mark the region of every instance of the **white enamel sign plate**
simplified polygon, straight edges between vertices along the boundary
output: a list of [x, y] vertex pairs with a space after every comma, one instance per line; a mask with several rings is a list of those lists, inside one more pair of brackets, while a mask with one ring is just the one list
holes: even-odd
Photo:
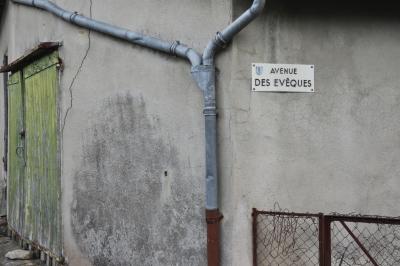
[[252, 63], [252, 91], [281, 92], [305, 92], [310, 93], [314, 92], [314, 65], [283, 64]]

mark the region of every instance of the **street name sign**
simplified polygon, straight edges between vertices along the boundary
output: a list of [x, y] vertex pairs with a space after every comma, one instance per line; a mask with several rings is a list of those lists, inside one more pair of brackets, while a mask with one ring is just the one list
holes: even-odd
[[314, 65], [285, 64], [252, 63], [252, 91], [257, 92], [298, 92], [311, 93], [315, 91], [314, 84], [314, 72], [315, 68]]

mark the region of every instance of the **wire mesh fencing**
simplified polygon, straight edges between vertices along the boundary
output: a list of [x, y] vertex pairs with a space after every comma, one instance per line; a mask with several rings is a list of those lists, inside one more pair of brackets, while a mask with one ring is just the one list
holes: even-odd
[[338, 266], [396, 266], [400, 265], [400, 218], [353, 215], [331, 215], [300, 213], [276, 212], [266, 212], [253, 209], [253, 258], [254, 266], [309, 266], [318, 265], [329, 266], [333, 265]]
[[254, 233], [253, 241], [256, 247], [254, 257], [254, 263], [259, 266], [282, 265], [302, 266], [307, 265], [319, 265], [319, 224], [320, 216], [311, 214], [282, 213], [272, 212], [253, 212]]
[[383, 266], [400, 265], [400, 230], [399, 219], [391, 219], [380, 217], [368, 217], [368, 220], [358, 221], [358, 219], [364, 217], [348, 217], [344, 219], [340, 216], [331, 220], [331, 264], [342, 266], [376, 265]]

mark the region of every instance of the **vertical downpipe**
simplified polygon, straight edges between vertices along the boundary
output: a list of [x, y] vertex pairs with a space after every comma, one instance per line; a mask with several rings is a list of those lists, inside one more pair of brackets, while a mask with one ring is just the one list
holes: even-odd
[[221, 32], [217, 32], [216, 36], [209, 42], [203, 53], [203, 65], [197, 68], [201, 74], [199, 74], [194, 71], [193, 75], [196, 82], [203, 91], [205, 104], [204, 113], [205, 117], [206, 151], [206, 202], [207, 240], [208, 266], [220, 266], [220, 222], [223, 217], [219, 210], [218, 199], [218, 190], [217, 133], [217, 119], [216, 94], [215, 56], [219, 50], [226, 48], [229, 43], [234, 37], [237, 34], [254, 20], [262, 11], [265, 5], [266, 0], [254, 0], [252, 6], [248, 9]]
[[[4, 91], [3, 95], [4, 99], [4, 139], [3, 146], [4, 144], [3, 156], [2, 161], [3, 159], [3, 167], [4, 173], [3, 173], [5, 181], [5, 187], [2, 188], [1, 208], [5, 207], [7, 214], [7, 197], [8, 173], [7, 175], [8, 169], [8, 73], [4, 72], [6, 73], [3, 73], [3, 79], [4, 85], [3, 87]], [[4, 66], [8, 64], [8, 57], [6, 53], [3, 58], [3, 64]]]
[[215, 91], [215, 66], [210, 66], [209, 80], [204, 95], [205, 102], [204, 105], [205, 127], [206, 149], [206, 186], [208, 192], [206, 198], [206, 211], [207, 233], [207, 240], [208, 266], [220, 266], [220, 227], [219, 223], [222, 218], [218, 205], [218, 190], [217, 145], [217, 115]]
[[[3, 160], [3, 168], [5, 172], [7, 172], [8, 166], [8, 91], [7, 87], [8, 79], [8, 73], [4, 72], [6, 73], [3, 73], [4, 91], [3, 95], [4, 99], [4, 152], [2, 160]], [[4, 54], [3, 60], [3, 64], [4, 66], [8, 64], [8, 56]]]
[[222, 216], [219, 210], [218, 199], [218, 185], [217, 140], [217, 113], [215, 91], [215, 65], [200, 65], [192, 68], [192, 76], [202, 91], [204, 96], [204, 108], [203, 113], [205, 117], [205, 131], [206, 153], [206, 172], [205, 176], [206, 182], [206, 211], [207, 233], [207, 244], [208, 266], [220, 266], [220, 226], [219, 226]]
[[222, 218], [222, 214], [220, 213], [218, 209], [216, 210], [206, 210], [207, 232], [207, 248], [208, 262], [208, 266], [219, 266], [220, 264], [220, 227], [219, 223]]

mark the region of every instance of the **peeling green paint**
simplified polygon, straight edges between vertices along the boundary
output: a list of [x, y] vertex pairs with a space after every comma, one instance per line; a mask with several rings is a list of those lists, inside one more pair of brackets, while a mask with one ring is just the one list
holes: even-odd
[[14, 228], [23, 234], [23, 217], [20, 211], [24, 209], [24, 189], [24, 167], [25, 163], [24, 156], [24, 140], [19, 133], [24, 130], [23, 111], [23, 96], [21, 79], [22, 81], [22, 72], [18, 71], [10, 76], [8, 83], [9, 111], [8, 109], [9, 117], [9, 159], [10, 164], [9, 171], [7, 200], [8, 204], [8, 223]]
[[[16, 150], [15, 146], [19, 139], [23, 143], [24, 151], [22, 156], [18, 156], [17, 152], [10, 152], [10, 160], [12, 171], [10, 171], [9, 191], [11, 200], [8, 204], [12, 221], [10, 225], [26, 239], [35, 242], [49, 250], [53, 253], [61, 256], [62, 251], [61, 244], [61, 233], [60, 198], [61, 194], [59, 153], [58, 144], [58, 114], [57, 110], [58, 88], [58, 71], [57, 66], [59, 53], [55, 52], [42, 58], [25, 67], [19, 75], [23, 82], [15, 83], [19, 84], [20, 94], [12, 92], [10, 98], [11, 102], [20, 95], [20, 105], [16, 104], [9, 108], [13, 115], [22, 117], [25, 130], [25, 138], [21, 137], [16, 128], [15, 122], [11, 115], [10, 130], [10, 150]], [[10, 93], [15, 87], [10, 86]], [[21, 167], [23, 171], [17, 172]]]

